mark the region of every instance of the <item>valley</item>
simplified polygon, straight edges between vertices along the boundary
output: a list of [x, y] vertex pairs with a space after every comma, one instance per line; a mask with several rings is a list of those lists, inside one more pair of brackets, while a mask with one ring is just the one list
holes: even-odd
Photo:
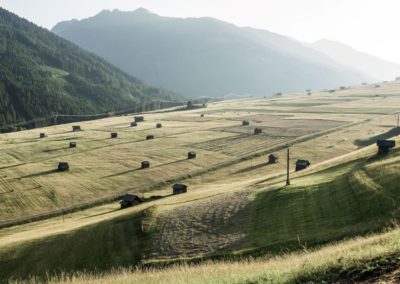
[[[393, 138], [398, 135], [397, 118], [400, 99], [400, 82], [394, 81], [375, 85], [352, 86], [335, 92], [319, 91], [274, 97], [216, 102], [199, 109], [141, 113], [145, 119], [135, 127], [130, 127], [134, 114], [5, 134], [0, 136], [0, 227], [0, 276], [24, 278], [34, 275], [45, 277], [46, 272], [57, 276], [61, 270], [68, 275], [79, 271], [112, 273], [114, 268], [128, 269], [135, 265], [161, 267], [184, 261], [193, 262], [210, 259], [217, 262], [213, 271], [241, 264], [223, 263], [225, 259], [254, 257], [262, 259], [245, 261], [246, 265], [253, 265], [254, 271], [242, 277], [260, 277], [262, 265], [278, 267], [288, 262], [286, 254], [294, 253], [292, 261], [300, 263], [308, 256], [318, 260], [319, 251], [343, 251], [347, 245], [358, 252], [358, 245], [372, 241], [368, 235], [373, 233], [393, 245], [398, 232], [394, 225], [400, 216], [398, 208], [399, 154], [397, 147], [387, 157], [377, 157], [376, 140]], [[121, 210], [118, 201], [127, 192], [146, 198], [157, 195], [159, 199]], [[188, 193], [172, 196], [172, 185], [177, 182], [187, 184]], [[290, 167], [291, 185], [285, 187], [286, 173], [286, 149], [290, 145]], [[311, 167], [295, 173], [295, 162], [300, 159], [311, 161]], [[358, 254], [368, 260], [386, 254], [382, 246], [380, 253]], [[56, 171], [59, 162], [68, 162], [71, 170], [63, 172]], [[279, 163], [268, 163], [268, 154], [277, 153]], [[182, 270], [206, 269], [207, 264], [191, 267], [182, 266]], [[264, 275], [268, 279], [285, 279], [284, 274]], [[141, 161], [150, 161], [150, 169], [140, 169]], [[200, 283], [211, 279], [193, 277], [192, 283]], [[196, 159], [187, 159], [188, 151], [196, 151]], [[82, 131], [72, 133], [72, 125], [81, 125]], [[129, 271], [143, 281], [142, 272]], [[71, 141], [77, 142], [77, 148], [68, 148]], [[262, 134], [254, 134], [255, 127], [262, 129]], [[112, 132], [118, 132], [118, 138], [109, 137]], [[387, 228], [395, 228], [389, 233], [381, 235]], [[153, 273], [159, 275], [168, 274], [168, 270]], [[39, 133], [46, 133], [49, 137], [39, 138]], [[215, 282], [220, 278], [210, 272]], [[146, 140], [147, 135], [154, 135], [154, 139]], [[249, 126], [243, 126], [242, 121], [249, 121]], [[351, 238], [363, 239], [360, 244]], [[354, 258], [342, 256], [351, 262]]]

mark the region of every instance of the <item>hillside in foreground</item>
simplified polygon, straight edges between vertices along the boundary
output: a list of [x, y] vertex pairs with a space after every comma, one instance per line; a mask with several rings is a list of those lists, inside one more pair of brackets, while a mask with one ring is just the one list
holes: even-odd
[[[138, 111], [158, 108], [163, 105], [158, 100], [173, 100], [173, 94], [162, 89], [148, 86], [139, 80], [123, 72], [100, 58], [81, 49], [75, 45], [1, 8], [0, 9], [0, 130], [15, 130], [19, 127], [31, 127], [47, 125], [54, 122], [52, 113], [71, 115], [85, 115], [111, 112], [123, 110]], [[59, 122], [67, 119], [59, 116]]]
[[264, 30], [249, 28], [243, 28], [211, 18], [173, 18], [160, 16], [143, 9], [128, 12], [115, 10], [111, 11], [105, 10], [95, 16], [79, 21], [75, 20], [59, 23], [51, 30], [56, 34], [75, 43], [81, 47], [101, 56], [130, 74], [142, 78], [147, 82], [176, 91], [189, 97], [210, 96], [246, 96], [250, 95], [267, 96], [277, 92], [288, 92], [337, 87], [341, 85], [357, 84], [376, 80], [362, 72], [338, 63], [327, 56], [302, 43], [287, 37]]
[[[145, 121], [131, 128], [131, 116], [114, 117], [81, 123], [82, 131], [72, 133], [70, 124], [0, 135], [1, 165], [0, 170], [0, 275], [4, 278], [26, 278], [32, 275], [44, 276], [48, 272], [58, 274], [62, 271], [68, 274], [81, 271], [106, 273], [115, 268], [125, 269], [136, 264], [155, 267], [187, 261], [191, 262], [243, 257], [278, 257], [303, 250], [312, 250], [351, 238], [383, 232], [399, 219], [399, 152], [397, 147], [389, 156], [376, 157], [376, 140], [391, 138], [399, 133], [396, 127], [399, 98], [399, 82], [390, 82], [380, 85], [354, 86], [350, 89], [275, 97], [250, 100], [235, 100], [209, 104], [206, 109], [145, 114]], [[121, 210], [118, 201], [127, 191], [147, 200], [134, 207]], [[285, 188], [286, 148], [289, 143], [291, 151], [290, 164], [292, 185]], [[186, 194], [172, 195], [171, 186], [178, 181], [189, 186]], [[298, 173], [293, 170], [297, 159], [310, 160], [311, 167]], [[69, 162], [70, 170], [63, 173], [55, 170], [60, 161]], [[278, 155], [278, 163], [268, 163], [267, 158], [272, 151]], [[140, 162], [150, 161], [150, 169], [140, 169]], [[186, 159], [189, 151], [197, 152], [197, 159]], [[68, 148], [69, 141], [77, 141], [77, 148]], [[37, 138], [41, 131], [49, 133], [47, 138]], [[118, 138], [110, 139], [110, 132], [118, 132]], [[261, 129], [263, 133], [254, 135], [255, 128]], [[335, 268], [324, 276], [334, 275]], [[147, 135], [154, 135], [154, 139], [146, 140]], [[277, 275], [285, 270], [280, 265]], [[375, 258], [366, 258], [366, 265]], [[214, 275], [211, 268], [205, 275]], [[162, 123], [162, 128], [156, 128], [156, 123]], [[249, 121], [249, 125], [242, 125], [242, 121]], [[157, 272], [161, 275], [171, 270]]]

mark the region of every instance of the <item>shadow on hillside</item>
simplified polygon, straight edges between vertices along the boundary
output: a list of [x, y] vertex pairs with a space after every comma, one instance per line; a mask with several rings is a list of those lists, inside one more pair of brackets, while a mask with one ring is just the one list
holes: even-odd
[[[143, 169], [140, 167], [138, 168], [137, 168], [114, 174], [102, 177], [103, 178], [107, 178], [114, 177], [122, 175], [129, 173], [132, 173], [137, 171], [149, 169], [149, 168], [147, 168]], [[177, 163], [187, 160], [186, 158], [184, 159], [182, 159], [165, 163], [163, 164], [156, 165], [151, 167], [150, 168], [156, 168], [160, 167]]]
[[355, 140], [354, 144], [359, 147], [363, 147], [375, 144], [377, 140], [381, 140], [388, 139], [399, 134], [400, 134], [398, 129], [395, 127], [390, 130], [384, 133], [377, 135], [374, 136], [367, 139], [359, 139]]
[[58, 172], [58, 170], [56, 169], [52, 170], [50, 170], [37, 173], [33, 174], [31, 174], [24, 176], [20, 177], [20, 179], [27, 178], [42, 176], [47, 175], [53, 174]]
[[266, 163], [263, 163], [255, 165], [241, 169], [233, 173], [234, 174], [238, 174], [247, 172], [255, 170], [269, 165], [273, 165], [272, 164], [268, 162], [264, 162]]
[[47, 153], [54, 152], [67, 149], [71, 148], [69, 147], [60, 147], [62, 148], [51, 149], [43, 150], [44, 153]]

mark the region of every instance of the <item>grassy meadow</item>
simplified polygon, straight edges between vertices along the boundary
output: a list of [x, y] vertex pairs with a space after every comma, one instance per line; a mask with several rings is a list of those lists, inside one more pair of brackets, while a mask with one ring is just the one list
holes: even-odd
[[[393, 137], [399, 134], [396, 128], [396, 114], [400, 100], [400, 83], [388, 82], [377, 88], [370, 86], [357, 86], [333, 93], [324, 92], [212, 103], [206, 108], [196, 110], [146, 113], [144, 122], [130, 128], [133, 116], [129, 115], [79, 123], [84, 131], [72, 132], [72, 123], [44, 128], [0, 135], [0, 225], [18, 222], [40, 215], [43, 220], [0, 229], [0, 274], [2, 280], [30, 279], [34, 282], [44, 281], [48, 272], [53, 281], [151, 283], [187, 283], [276, 282], [297, 283], [322, 280], [335, 281], [341, 279], [343, 269], [357, 269], [385, 259], [397, 259], [399, 253], [398, 228], [385, 231], [399, 220], [400, 153], [397, 148], [387, 157], [376, 157], [376, 139]], [[119, 211], [118, 197], [126, 192], [132, 192], [144, 197], [160, 194], [163, 198]], [[171, 186], [178, 179], [188, 185], [188, 194], [171, 195]], [[291, 150], [290, 164], [291, 185], [285, 188], [287, 144]], [[296, 159], [308, 159], [312, 166], [304, 171], [293, 172]], [[71, 168], [68, 172], [55, 171], [59, 161], [67, 161]], [[279, 163], [267, 164], [267, 155], [273, 152], [279, 155]], [[158, 267], [166, 265], [166, 269], [132, 270], [135, 265]], [[142, 160], [150, 160], [150, 169], [139, 169]], [[186, 159], [187, 151], [197, 151], [197, 159]], [[68, 214], [54, 214], [72, 208], [78, 209]], [[77, 148], [68, 148], [69, 141], [77, 141]], [[256, 126], [264, 131], [259, 135], [252, 134]], [[48, 132], [48, 138], [39, 138], [39, 132]], [[110, 132], [118, 132], [118, 138], [110, 139]], [[241, 126], [242, 120], [249, 120], [251, 126]], [[154, 134], [155, 140], [145, 140], [148, 134]], [[345, 277], [361, 277], [358, 273]], [[155, 128], [158, 122], [162, 123], [162, 128]], [[66, 277], [57, 279], [61, 272]], [[192, 264], [209, 259], [206, 263]]]

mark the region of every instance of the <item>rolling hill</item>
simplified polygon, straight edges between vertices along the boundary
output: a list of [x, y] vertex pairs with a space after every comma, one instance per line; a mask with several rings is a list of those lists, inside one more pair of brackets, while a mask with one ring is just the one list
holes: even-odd
[[400, 64], [393, 63], [372, 55], [358, 51], [347, 45], [340, 42], [323, 39], [312, 44], [311, 46], [320, 52], [325, 54], [341, 64], [346, 65], [356, 70], [358, 70], [380, 80], [392, 80], [400, 75]]
[[123, 109], [129, 109], [139, 111], [159, 107], [160, 103], [156, 100], [171, 100], [174, 95], [162, 89], [149, 86], [137, 79], [125, 73], [98, 57], [55, 35], [47, 30], [41, 28], [5, 10], [0, 8], [0, 124], [1, 130], [17, 130], [16, 126], [27, 127], [32, 127], [49, 124], [52, 112], [70, 115], [82, 115], [111, 112]]
[[132, 12], [112, 11], [105, 10], [93, 17], [79, 21], [75, 20], [58, 23], [51, 31], [104, 58], [132, 75], [137, 76], [152, 84], [159, 85], [191, 97], [212, 96], [270, 95], [277, 92], [302, 91], [306, 89], [332, 88], [341, 85], [354, 84], [374, 80], [370, 76], [340, 64], [300, 42], [268, 31], [249, 28], [242, 28], [211, 18], [175, 18], [161, 17], [142, 8]]
[[[247, 100], [234, 100], [212, 103], [205, 109], [148, 113], [136, 127], [130, 127], [131, 116], [112, 117], [79, 123], [84, 131], [72, 133], [70, 124], [4, 134], [0, 138], [0, 256], [0, 281], [14, 278], [74, 276], [73, 281], [105, 277], [105, 282], [113, 278], [123, 281], [164, 282], [157, 275], [175, 274], [168, 281], [182, 283], [224, 282], [234, 278], [257, 282], [265, 281], [294, 283], [332, 281], [341, 277], [350, 277], [376, 270], [374, 264], [384, 262], [381, 267], [390, 267], [400, 253], [399, 229], [384, 233], [400, 220], [398, 191], [400, 151], [397, 146], [388, 156], [377, 156], [376, 140], [391, 138], [399, 133], [396, 127], [399, 97], [399, 82], [387, 82], [377, 88], [373, 85], [364, 85], [331, 93], [326, 91]], [[140, 196], [145, 201], [137, 206], [121, 210], [118, 201], [127, 192]], [[291, 186], [285, 186], [286, 171], [286, 149], [290, 142]], [[173, 195], [170, 187], [177, 182], [187, 184], [188, 193]], [[312, 165], [306, 170], [295, 172], [294, 166], [297, 159], [308, 159]], [[56, 171], [59, 161], [69, 162], [70, 171]], [[267, 163], [268, 154], [277, 153], [278, 163]], [[140, 161], [150, 160], [150, 168], [140, 169]], [[235, 273], [235, 267], [247, 267], [248, 273]], [[197, 153], [196, 159], [187, 159], [189, 150]], [[77, 148], [68, 148], [68, 141], [77, 141]], [[50, 134], [45, 138], [37, 138], [41, 130]], [[118, 132], [118, 137], [111, 140], [109, 132]], [[136, 265], [150, 270], [129, 270]], [[255, 127], [262, 129], [262, 134], [254, 135]], [[187, 262], [202, 264], [168, 266]], [[182, 275], [191, 270], [194, 278]], [[148, 134], [153, 134], [156, 139], [146, 140]], [[37, 278], [32, 283], [43, 282], [43, 278]], [[241, 125], [246, 119], [251, 125]], [[222, 273], [227, 266], [229, 273]], [[202, 260], [214, 260], [211, 264]]]

